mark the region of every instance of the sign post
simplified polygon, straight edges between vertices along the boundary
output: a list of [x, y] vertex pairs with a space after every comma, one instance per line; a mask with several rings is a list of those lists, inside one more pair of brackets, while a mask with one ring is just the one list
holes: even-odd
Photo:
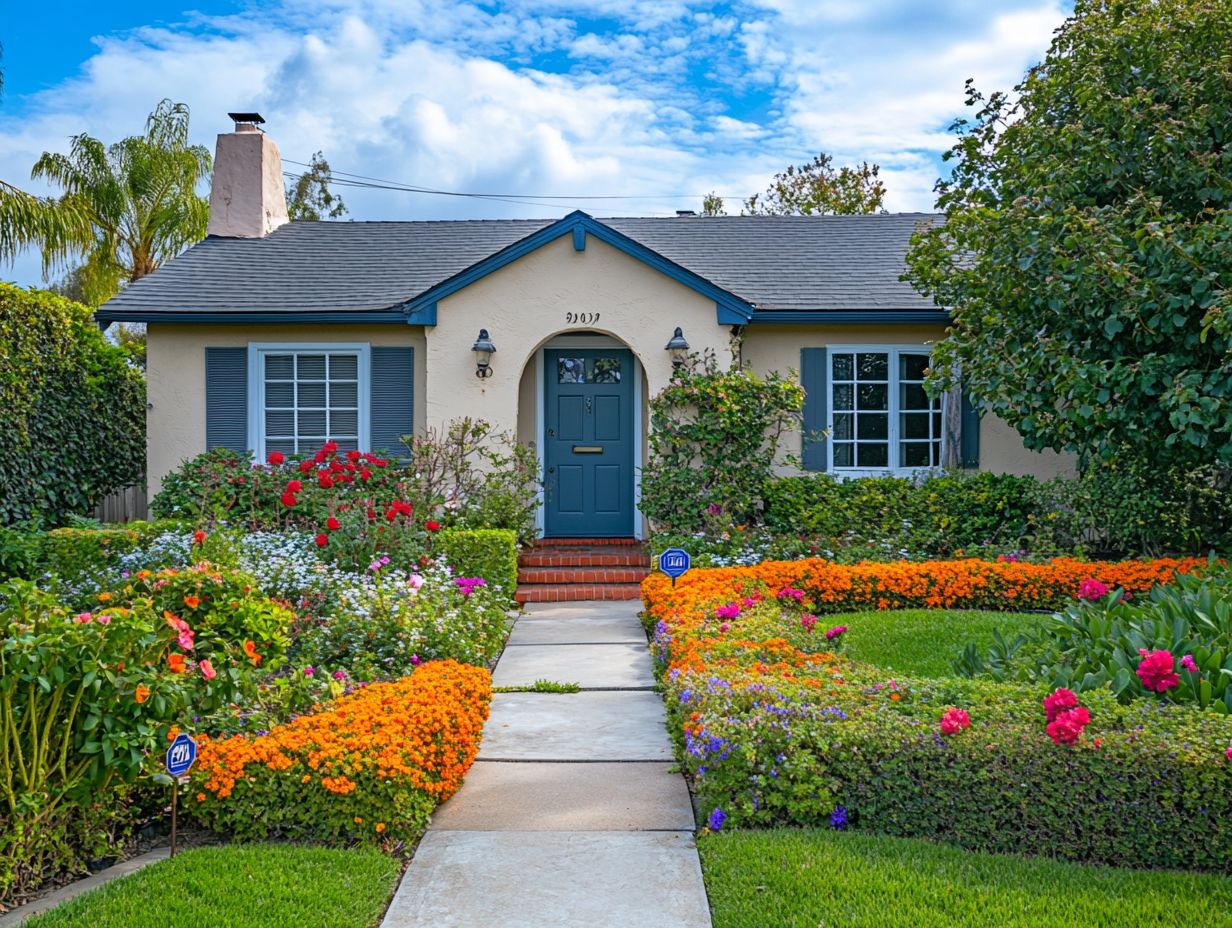
[[186, 733], [182, 732], [176, 736], [167, 751], [165, 761], [166, 770], [172, 781], [170, 856], [174, 858], [177, 848], [177, 811], [179, 786], [195, 762], [197, 755], [197, 745], [194, 739]]
[[660, 553], [658, 561], [660, 570], [672, 579], [673, 588], [678, 578], [686, 573], [691, 568], [691, 558], [687, 552], [679, 548], [669, 548]]

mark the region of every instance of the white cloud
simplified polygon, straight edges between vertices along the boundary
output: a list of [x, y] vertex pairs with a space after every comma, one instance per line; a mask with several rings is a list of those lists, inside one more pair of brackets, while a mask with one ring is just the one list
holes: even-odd
[[[716, 189], [733, 204], [764, 185], [771, 174], [825, 149], [840, 163], [867, 160], [881, 164], [893, 209], [929, 209], [940, 154], [952, 143], [944, 127], [961, 109], [963, 81], [970, 75], [986, 88], [1009, 88], [1041, 54], [1066, 13], [1058, 0], [1003, 0], [1002, 5], [955, 0], [923, 9], [915, 0], [749, 0], [720, 4], [691, 0], [514, 0], [499, 4], [450, 0], [287, 0], [228, 17], [200, 18], [184, 29], [149, 28], [102, 39], [78, 76], [0, 110], [0, 177], [23, 184], [42, 150], [64, 150], [70, 134], [86, 131], [108, 141], [140, 130], [146, 114], [164, 95], [192, 106], [194, 139], [212, 147], [215, 133], [228, 130], [227, 110], [259, 110], [286, 158], [301, 162], [320, 149], [338, 170], [446, 189], [564, 196], [637, 195], [644, 199], [536, 205], [344, 189], [352, 218], [445, 218], [453, 216], [552, 215], [578, 204], [600, 215], [662, 213], [700, 205], [699, 194]], [[25, 261], [11, 275], [32, 282], [37, 265]]]

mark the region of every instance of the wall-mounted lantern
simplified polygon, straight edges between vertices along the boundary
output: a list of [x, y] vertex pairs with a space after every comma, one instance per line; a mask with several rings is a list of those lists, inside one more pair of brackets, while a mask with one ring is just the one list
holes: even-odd
[[492, 373], [490, 363], [491, 356], [496, 350], [486, 329], [481, 329], [477, 338], [472, 347], [476, 361], [476, 376], [485, 380]]
[[672, 337], [664, 348], [670, 352], [673, 366], [678, 367], [685, 362], [687, 353], [690, 347], [683, 335], [681, 327], [677, 326]]

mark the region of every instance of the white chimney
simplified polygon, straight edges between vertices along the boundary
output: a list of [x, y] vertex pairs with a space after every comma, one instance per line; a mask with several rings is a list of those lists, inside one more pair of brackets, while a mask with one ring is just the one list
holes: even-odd
[[259, 127], [264, 121], [258, 113], [228, 113], [235, 122], [235, 132], [218, 134], [210, 199], [207, 235], [228, 237], [263, 237], [289, 221], [283, 182], [281, 157], [276, 145]]

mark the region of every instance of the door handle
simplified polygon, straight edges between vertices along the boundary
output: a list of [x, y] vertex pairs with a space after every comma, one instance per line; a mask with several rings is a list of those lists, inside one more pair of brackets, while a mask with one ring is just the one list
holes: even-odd
[[602, 446], [574, 445], [571, 447], [574, 454], [602, 454], [604, 450]]

